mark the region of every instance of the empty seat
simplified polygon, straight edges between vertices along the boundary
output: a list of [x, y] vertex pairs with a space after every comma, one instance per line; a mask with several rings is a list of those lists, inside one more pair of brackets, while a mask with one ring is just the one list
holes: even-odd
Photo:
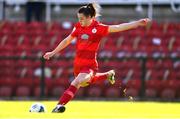
[[16, 87], [17, 83], [16, 79], [13, 77], [1, 77], [0, 82], [0, 87], [4, 87], [5, 89], [12, 90], [11, 94], [13, 95]]
[[[41, 80], [42, 79], [36, 78], [33, 79], [33, 85], [34, 83], [33, 87], [33, 91], [32, 95], [36, 97], [40, 97], [41, 93], [41, 87], [42, 89], [41, 84], [42, 83]], [[45, 80], [44, 85], [45, 83], [44, 88], [44, 92], [45, 96], [49, 96], [49, 94], [51, 91], [51, 89], [53, 85], [53, 83], [51, 79], [45, 79], [44, 82]]]
[[[39, 86], [34, 86], [33, 90], [33, 94], [32, 95], [36, 97], [40, 97], [41, 95], [41, 87]], [[45, 87], [44, 91], [44, 95], [45, 97], [49, 96], [49, 91], [51, 90], [49, 90]]]
[[11, 97], [13, 94], [13, 87], [9, 86], [0, 86], [0, 97]]
[[141, 84], [141, 80], [139, 79], [131, 79], [133, 80], [128, 80], [127, 84], [126, 85], [126, 95], [129, 96], [138, 97], [140, 92]]
[[94, 85], [90, 86], [89, 86], [86, 93], [88, 97], [101, 97], [103, 92], [102, 93], [102, 88], [98, 86], [92, 86]]
[[160, 95], [163, 100], [171, 100], [175, 99], [176, 95], [176, 92], [174, 90], [170, 89], [164, 89], [161, 93], [161, 95]]
[[161, 90], [161, 80], [155, 79], [149, 79], [151, 80], [146, 80], [145, 85], [146, 88], [145, 93], [146, 97], [150, 98], [154, 98], [158, 96]]
[[84, 97], [86, 92], [86, 88], [82, 88], [78, 89], [78, 90], [75, 95], [75, 98], [80, 98]]
[[26, 86], [18, 86], [16, 89], [15, 96], [20, 97], [29, 97], [31, 93], [31, 91], [30, 87]]
[[110, 87], [107, 87], [104, 93], [105, 97], [110, 98], [116, 98], [120, 97], [121, 91], [122, 90], [118, 87], [108, 86]]
[[57, 85], [53, 87], [52, 88], [52, 89], [50, 93], [51, 96], [54, 97], [58, 97], [62, 95], [66, 89], [65, 87], [61, 85], [62, 86], [58, 85], [60, 86]]

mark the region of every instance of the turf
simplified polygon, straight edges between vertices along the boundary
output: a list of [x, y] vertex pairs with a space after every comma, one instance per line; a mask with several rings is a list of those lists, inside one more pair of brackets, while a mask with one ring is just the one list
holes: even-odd
[[51, 113], [51, 111], [54, 107], [57, 102], [51, 101], [37, 101], [43, 103], [46, 107], [48, 112], [44, 113], [31, 113], [30, 114], [29, 109], [32, 103], [37, 102], [35, 101], [0, 101], [0, 119], [91, 119], [143, 119], [180, 119], [180, 103], [171, 103], [149, 102], [133, 102], [111, 101], [72, 101], [66, 105], [66, 111], [63, 113]]

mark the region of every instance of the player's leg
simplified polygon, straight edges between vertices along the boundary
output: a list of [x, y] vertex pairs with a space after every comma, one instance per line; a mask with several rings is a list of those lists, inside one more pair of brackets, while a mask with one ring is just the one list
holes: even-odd
[[115, 82], [115, 71], [114, 70], [110, 70], [110, 71], [102, 73], [95, 73], [95, 74], [91, 80], [91, 83], [93, 83], [97, 81], [103, 81], [108, 79], [108, 81], [112, 84], [116, 83]]
[[82, 85], [83, 85], [91, 79], [92, 74], [91, 73], [87, 74], [89, 73], [79, 73], [77, 77], [74, 79], [69, 87], [63, 94], [60, 98], [58, 103], [56, 107], [54, 108], [52, 112], [54, 112], [61, 113], [65, 111], [65, 109], [64, 105], [68, 103], [74, 96], [78, 90], [81, 86]]
[[65, 106], [64, 105], [68, 103], [74, 96], [79, 88], [79, 86], [77, 86], [77, 87], [71, 84], [68, 88], [68, 89], [65, 90], [61, 97], [60, 96], [57, 106], [51, 111], [57, 113], [61, 113], [65, 111]]

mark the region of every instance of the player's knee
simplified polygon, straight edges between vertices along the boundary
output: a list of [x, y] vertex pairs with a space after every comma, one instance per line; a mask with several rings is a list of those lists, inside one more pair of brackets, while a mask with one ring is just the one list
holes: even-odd
[[89, 80], [85, 78], [84, 79], [78, 78], [76, 78], [73, 82], [73, 84], [78, 85], [82, 87], [84, 87], [88, 85], [89, 83], [88, 82]]
[[91, 75], [87, 74], [89, 75], [85, 74], [87, 75], [83, 74], [78, 75], [73, 81], [72, 84], [78, 86], [84, 87], [88, 85], [89, 85], [89, 81], [91, 77]]
[[74, 80], [70, 83], [73, 85], [79, 87], [80, 86], [80, 82], [78, 80]]
[[72, 82], [72, 84], [78, 86], [82, 84], [83, 82], [84, 81], [79, 78], [75, 78]]

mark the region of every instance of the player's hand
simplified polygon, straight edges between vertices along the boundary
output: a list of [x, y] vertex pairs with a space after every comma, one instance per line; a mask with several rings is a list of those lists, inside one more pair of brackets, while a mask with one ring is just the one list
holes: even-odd
[[46, 54], [42, 57], [47, 60], [48, 60], [54, 55], [53, 52], [49, 52], [45, 53]]
[[146, 19], [140, 19], [139, 22], [139, 26], [145, 26], [152, 21], [148, 18], [144, 18]]

